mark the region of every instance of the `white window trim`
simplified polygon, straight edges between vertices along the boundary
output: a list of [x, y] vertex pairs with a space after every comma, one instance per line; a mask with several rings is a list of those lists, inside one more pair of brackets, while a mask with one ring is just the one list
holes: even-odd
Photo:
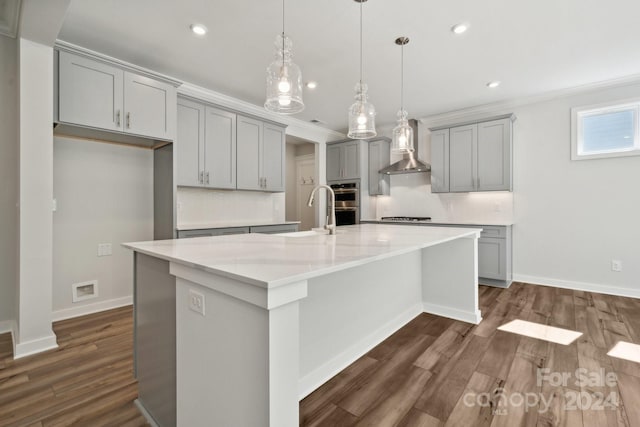
[[[617, 101], [576, 107], [571, 108], [571, 160], [583, 160], [609, 158], [617, 157], [640, 156], [640, 98]], [[581, 137], [581, 129], [579, 126], [579, 118], [582, 112], [588, 111], [598, 115], [599, 112], [629, 110], [629, 106], [635, 108], [634, 133], [634, 138], [635, 144], [633, 148], [629, 149], [589, 154], [579, 154], [579, 141]]]

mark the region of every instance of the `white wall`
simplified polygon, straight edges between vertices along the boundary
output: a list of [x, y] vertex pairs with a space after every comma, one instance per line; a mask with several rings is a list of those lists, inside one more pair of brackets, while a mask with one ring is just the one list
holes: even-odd
[[[496, 108], [466, 116], [467, 120], [514, 112], [517, 117], [514, 127], [514, 176], [513, 213], [515, 222], [513, 254], [515, 279], [529, 282], [613, 293], [640, 297], [640, 157], [631, 157], [576, 161], [570, 161], [570, 107], [640, 97], [640, 83], [631, 85], [586, 91], [558, 97], [526, 105]], [[427, 212], [441, 212], [443, 207], [435, 198], [442, 200], [455, 199], [456, 203], [463, 203], [469, 213], [476, 208], [483, 217], [490, 213], [496, 201], [504, 203], [507, 212], [508, 197], [502, 195], [478, 194], [439, 196], [421, 194], [419, 199]], [[424, 127], [446, 124], [451, 118], [442, 116], [425, 120]], [[623, 263], [623, 272], [611, 272], [611, 259], [620, 259]], [[429, 188], [424, 182], [422, 188], [413, 188], [404, 191], [420, 192]], [[394, 193], [394, 186], [392, 181], [392, 198]]]
[[17, 108], [18, 102], [17, 79], [17, 43], [15, 39], [0, 36], [0, 126], [2, 133], [0, 144], [0, 227], [3, 231], [0, 241], [0, 332], [6, 332], [7, 327], [1, 324], [6, 321], [15, 319], [14, 302], [16, 298], [17, 278], [18, 211], [16, 206], [18, 201], [18, 124]]
[[[121, 247], [122, 242], [153, 240], [153, 151], [127, 146], [55, 137], [54, 142], [54, 196], [57, 201], [57, 209], [53, 217], [53, 302], [54, 318], [58, 319], [127, 303], [131, 303], [133, 280], [132, 252]], [[72, 284], [98, 279], [99, 287], [98, 298], [72, 303]], [[112, 243], [113, 256], [97, 257], [98, 243]]]

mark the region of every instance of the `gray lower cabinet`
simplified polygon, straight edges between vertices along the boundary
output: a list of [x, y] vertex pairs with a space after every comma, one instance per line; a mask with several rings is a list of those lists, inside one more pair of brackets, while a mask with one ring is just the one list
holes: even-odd
[[436, 193], [490, 191], [512, 191], [512, 123], [513, 117], [510, 115], [486, 121], [444, 128], [435, 128], [431, 130], [431, 192]]
[[[481, 236], [478, 240], [478, 275], [480, 284], [506, 288], [510, 286], [512, 282], [512, 227], [508, 226], [456, 224], [440, 224], [436, 223], [426, 224], [399, 224], [397, 223], [393, 225], [412, 226], [447, 227], [468, 228], [482, 228]], [[375, 223], [378, 221], [369, 221]], [[383, 224], [390, 224], [386, 222]]]
[[250, 233], [271, 234], [287, 233], [294, 232], [298, 232], [298, 224], [281, 224], [279, 225], [255, 226], [250, 227]]
[[250, 227], [230, 227], [228, 228], [212, 228], [208, 229], [186, 230], [182, 230], [178, 231], [178, 238], [204, 237], [209, 236], [233, 235], [236, 234], [246, 234], [250, 232]]
[[217, 236], [252, 233], [269, 234], [274, 234], [294, 232], [298, 231], [298, 224], [278, 224], [276, 225], [250, 226], [242, 227], [215, 228], [191, 230], [184, 230], [178, 231], [178, 238], [187, 238], [198, 237]]
[[134, 363], [135, 376], [138, 382], [138, 400], [159, 426], [176, 426], [176, 278], [169, 273], [169, 261], [163, 260], [136, 252], [134, 256]]

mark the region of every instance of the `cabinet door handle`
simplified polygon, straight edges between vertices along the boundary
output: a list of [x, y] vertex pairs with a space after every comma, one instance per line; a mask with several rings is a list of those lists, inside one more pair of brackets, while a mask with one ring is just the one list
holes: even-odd
[[121, 111], [119, 110], [117, 110], [116, 115], [116, 126], [119, 127], [120, 127], [121, 123]]
[[209, 184], [209, 172], [206, 172], [205, 174], [205, 178], [206, 184]]
[[127, 112], [126, 117], [126, 126], [129, 130], [131, 126], [131, 121], [130, 112]]
[[202, 170], [199, 174], [199, 183], [202, 184], [204, 183], [204, 177], [203, 179], [204, 173]]
[[265, 176], [264, 181], [264, 187], [266, 190], [267, 186], [267, 179]]

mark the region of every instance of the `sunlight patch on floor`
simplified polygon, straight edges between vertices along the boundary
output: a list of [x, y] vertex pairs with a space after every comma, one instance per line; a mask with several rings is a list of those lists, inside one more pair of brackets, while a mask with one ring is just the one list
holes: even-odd
[[583, 334], [582, 333], [575, 331], [559, 328], [537, 323], [520, 320], [514, 320], [496, 329], [546, 341], [566, 345], [570, 344]]

